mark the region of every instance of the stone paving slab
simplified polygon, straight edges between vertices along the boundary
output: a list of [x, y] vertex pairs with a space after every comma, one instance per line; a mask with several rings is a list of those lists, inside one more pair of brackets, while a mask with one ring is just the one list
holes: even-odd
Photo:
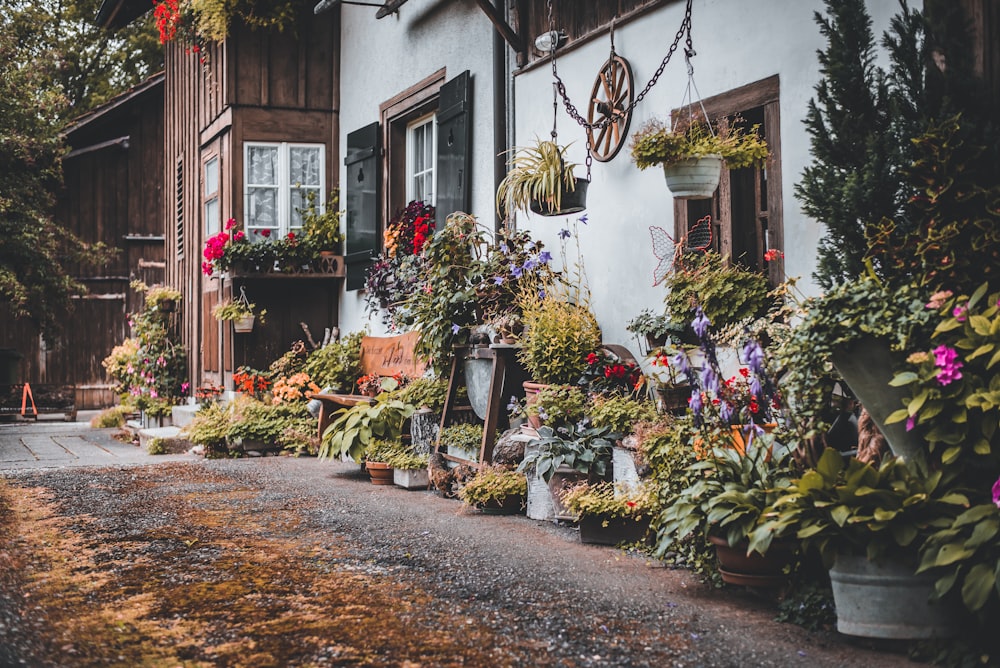
[[34, 423], [0, 423], [0, 473], [6, 470], [29, 470], [33, 469], [147, 464], [170, 461], [195, 459], [194, 456], [184, 454], [151, 456], [143, 449], [129, 443], [123, 443], [114, 439], [117, 429], [95, 429], [84, 423], [66, 423], [45, 421]]

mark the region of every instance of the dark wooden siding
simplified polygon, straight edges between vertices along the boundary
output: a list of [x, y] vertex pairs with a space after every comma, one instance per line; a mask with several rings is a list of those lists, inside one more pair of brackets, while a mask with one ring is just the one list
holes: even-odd
[[[284, 31], [253, 31], [237, 25], [224, 43], [210, 46], [204, 54], [205, 62], [176, 45], [168, 45], [166, 57], [167, 75], [165, 129], [166, 163], [165, 182], [175, 184], [177, 163], [184, 165], [179, 194], [164, 200], [163, 217], [172, 222], [167, 228], [167, 281], [183, 290], [182, 339], [188, 350], [192, 386], [225, 380], [223, 372], [230, 371], [234, 357], [232, 337], [210, 316], [211, 306], [230, 293], [217, 278], [206, 278], [201, 271], [201, 251], [206, 240], [202, 215], [202, 164], [209, 154], [220, 158], [220, 205], [222, 222], [231, 217], [242, 220], [243, 142], [248, 141], [323, 142], [326, 146], [327, 190], [337, 182], [337, 101], [339, 62], [337, 11], [314, 17], [311, 2], [303, 2], [301, 20], [295, 28]], [[274, 327], [275, 340], [295, 341], [302, 335]]]
[[163, 164], [163, 79], [161, 74], [78, 120], [67, 131], [66, 142], [70, 150], [63, 162], [65, 186], [59, 195], [54, 216], [57, 223], [89, 243], [102, 242], [120, 250], [116, 258], [103, 268], [69, 267], [70, 271], [86, 285], [89, 292], [68, 315], [64, 334], [57, 341], [41, 342], [37, 331], [26, 322], [0, 322], [0, 338], [4, 346], [16, 348], [25, 357], [21, 375], [29, 382], [77, 385], [77, 408], [94, 408], [110, 405], [115, 400], [100, 362], [128, 335], [126, 313], [139, 307], [141, 297], [129, 289], [129, 279], [138, 278], [150, 283], [163, 282], [162, 176]]

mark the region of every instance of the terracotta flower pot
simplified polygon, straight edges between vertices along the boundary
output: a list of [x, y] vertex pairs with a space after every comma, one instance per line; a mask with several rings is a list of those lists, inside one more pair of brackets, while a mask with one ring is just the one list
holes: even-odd
[[368, 461], [365, 465], [373, 485], [393, 485], [393, 468], [387, 464], [379, 462], [374, 462]]
[[718, 569], [725, 583], [757, 587], [778, 587], [788, 583], [788, 576], [784, 572], [784, 568], [791, 563], [795, 553], [794, 543], [773, 542], [767, 553], [762, 555], [757, 552], [747, 553], [748, 543], [745, 539], [735, 546], [730, 546], [724, 537], [709, 535], [709, 541], [715, 546], [719, 564]]

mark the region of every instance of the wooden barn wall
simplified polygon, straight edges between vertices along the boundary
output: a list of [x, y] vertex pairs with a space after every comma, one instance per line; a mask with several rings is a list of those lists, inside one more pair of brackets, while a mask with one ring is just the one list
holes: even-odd
[[[24, 357], [21, 378], [34, 383], [74, 384], [77, 388], [77, 408], [99, 408], [112, 404], [115, 398], [100, 362], [128, 335], [127, 313], [138, 307], [140, 297], [129, 290], [129, 280], [136, 277], [151, 283], [163, 281], [162, 188], [163, 84], [152, 85], [117, 106], [84, 121], [68, 133], [66, 141], [71, 151], [63, 163], [65, 185], [58, 197], [54, 220], [89, 243], [101, 241], [119, 250], [118, 255], [104, 267], [71, 266], [67, 268], [88, 287], [88, 294], [74, 301], [74, 309], [68, 314], [63, 335], [45, 342], [30, 323], [3, 318], [0, 324], [0, 346], [16, 348]], [[98, 148], [104, 142], [128, 138], [122, 141]]]
[[[272, 287], [257, 286], [260, 306], [269, 310], [268, 324], [250, 339], [232, 336], [229, 324], [221, 325], [211, 317], [211, 306], [232, 294], [229, 286], [201, 274], [201, 253], [205, 240], [201, 173], [203, 163], [212, 156], [219, 157], [221, 220], [231, 217], [243, 221], [243, 142], [248, 141], [291, 141], [325, 143], [327, 191], [338, 181], [339, 152], [335, 143], [339, 132], [336, 112], [339, 90], [338, 18], [335, 12], [316, 17], [304, 2], [302, 20], [295, 28], [280, 32], [235, 27], [229, 39], [208, 51], [208, 62], [199, 69], [190, 67], [191, 56], [173, 49], [168, 55], [167, 124], [167, 153], [183, 160], [182, 241], [178, 247], [176, 229], [168, 230], [167, 248], [183, 248], [182, 257], [168, 263], [168, 273], [176, 276], [187, 298], [183, 313], [183, 337], [189, 351], [192, 385], [224, 382], [242, 361], [236, 359], [236, 344], [241, 359], [261, 359], [277, 350], [279, 356], [292, 342], [303, 337], [299, 322], [308, 322], [322, 330], [337, 323], [337, 282], [306, 282], [291, 287], [302, 295], [287, 299], [288, 282]], [[168, 202], [168, 219], [176, 219], [177, 205]], [[168, 157], [168, 178], [175, 179], [174, 167]]]

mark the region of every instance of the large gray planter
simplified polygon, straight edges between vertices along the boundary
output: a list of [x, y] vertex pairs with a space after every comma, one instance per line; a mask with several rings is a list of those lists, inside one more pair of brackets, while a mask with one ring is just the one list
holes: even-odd
[[640, 485], [640, 478], [637, 468], [635, 458], [635, 452], [630, 449], [619, 446], [614, 446], [612, 452], [612, 458], [613, 480], [617, 491], [636, 490]]
[[918, 639], [953, 636], [957, 631], [956, 620], [961, 618], [956, 609], [946, 603], [929, 601], [935, 578], [927, 574], [915, 575], [912, 568], [893, 563], [881, 564], [869, 561], [865, 556], [839, 555], [830, 573], [837, 618], [838, 632], [854, 636], [893, 639]]
[[413, 469], [399, 469], [393, 469], [393, 483], [408, 490], [419, 489], [426, 489], [429, 484], [429, 473], [427, 468]]
[[893, 412], [904, 407], [904, 401], [910, 394], [906, 388], [889, 386], [893, 376], [891, 363], [892, 357], [890, 347], [886, 341], [872, 337], [865, 337], [846, 347], [836, 349], [831, 356], [832, 362], [849, 387], [868, 412], [884, 436], [894, 455], [911, 461], [925, 451], [925, 443], [913, 432], [907, 432], [903, 421], [888, 425], [884, 421]]
[[663, 166], [666, 183], [673, 197], [677, 199], [708, 199], [712, 197], [720, 182], [723, 159], [718, 155], [709, 155], [696, 158], [691, 158], [668, 165]]

